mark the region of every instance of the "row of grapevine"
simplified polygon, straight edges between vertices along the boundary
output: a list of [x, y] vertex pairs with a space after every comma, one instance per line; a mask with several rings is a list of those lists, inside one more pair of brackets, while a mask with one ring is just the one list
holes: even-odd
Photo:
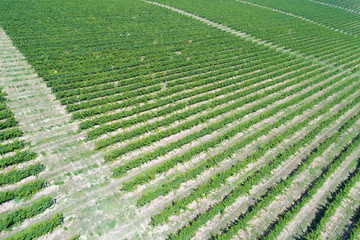
[[28, 166], [27, 168], [23, 169], [13, 169], [5, 173], [1, 173], [0, 176], [0, 186], [7, 184], [12, 184], [18, 182], [27, 177], [31, 176], [35, 176], [37, 175], [45, 169], [45, 166], [39, 163], [36, 163], [36, 164]]
[[316, 3], [324, 5], [328, 4], [328, 6], [337, 8], [352, 12], [358, 14], [360, 14], [360, 4], [355, 0], [349, 0], [345, 1], [337, 0], [333, 0], [319, 1], [317, 0]]
[[[235, 145], [223, 152], [212, 157], [207, 160], [199, 165], [194, 169], [178, 176], [173, 180], [163, 185], [148, 193], [142, 195], [137, 202], [140, 206], [145, 204], [149, 202], [157, 197], [177, 188], [180, 184], [191, 179], [196, 177], [204, 171], [209, 168], [213, 166], [223, 159], [230, 156], [240, 148], [245, 146], [262, 135], [265, 135], [269, 133], [271, 129], [275, 129], [281, 125], [285, 122], [288, 121], [308, 109], [319, 103], [330, 96], [343, 87], [344, 86], [339, 86], [336, 90], [336, 88], [331, 91], [326, 93], [310, 102], [303, 105], [299, 108], [295, 109], [288, 114], [282, 117], [272, 124], [250, 136], [240, 141]], [[335, 104], [340, 100], [344, 98], [352, 92], [356, 91], [356, 87], [349, 93], [347, 92], [336, 98], [330, 102], [328, 106], [325, 106], [322, 110], [311, 116], [312, 118], [316, 117], [321, 114], [325, 111], [330, 109]]]
[[[265, 239], [274, 239], [282, 230], [286, 225], [300, 210], [312, 197], [317, 191], [325, 182], [327, 179], [337, 168], [345, 159], [350, 153], [356, 149], [360, 143], [358, 135], [351, 144], [350, 144], [337, 155], [328, 166], [327, 165], [323, 171], [322, 169], [322, 174], [315, 179], [308, 187], [304, 193], [302, 193], [301, 197], [298, 199], [280, 215], [278, 219], [274, 222], [271, 225], [267, 230], [262, 237]], [[351, 181], [351, 177], [354, 177], [352, 173], [349, 180]], [[359, 165], [357, 164], [356, 172], [358, 169]]]
[[[218, 174], [201, 185], [196, 188], [191, 194], [184, 198], [176, 201], [170, 206], [166, 208], [160, 214], [153, 216], [152, 220], [153, 224], [158, 224], [164, 221], [171, 215], [168, 214], [173, 214], [202, 195], [210, 192], [214, 188], [220, 187], [225, 182], [228, 177], [235, 174], [249, 163], [259, 158], [270, 149], [275, 146], [289, 135], [303, 128], [309, 122], [305, 119], [303, 122], [294, 126], [279, 136], [274, 136], [273, 139], [249, 156], [233, 165], [232, 168]], [[240, 185], [240, 190], [235, 191], [239, 194], [243, 193], [250, 189], [252, 185], [258, 182], [266, 176], [266, 174], [270, 174], [272, 169], [274, 169], [294, 153], [301, 147], [315, 138], [320, 131], [334, 121], [350, 108], [355, 105], [353, 101], [353, 104], [349, 104], [346, 108], [329, 118], [325, 119], [319, 123], [318, 127], [310, 132], [302, 139], [290, 146], [285, 152], [281, 152], [272, 160], [268, 164], [257, 171]], [[316, 113], [311, 117], [318, 117], [321, 111]], [[226, 199], [229, 205], [232, 201], [226, 196]], [[328, 111], [331, 108], [324, 108], [324, 112]], [[198, 217], [195, 220], [205, 220]], [[194, 224], [190, 224], [189, 226], [194, 226]], [[234, 201], [235, 197], [231, 199]], [[332, 103], [335, 104], [336, 100]], [[212, 213], [216, 215], [216, 212]]]
[[0, 204], [15, 199], [17, 200], [25, 198], [29, 198], [34, 194], [46, 187], [48, 183], [46, 181], [42, 180], [34, 180], [36, 181], [31, 181], [22, 185], [22, 186], [12, 190], [8, 190], [2, 191], [0, 193]]
[[[208, 113], [195, 119], [181, 124], [177, 126], [163, 131], [145, 138], [130, 143], [124, 147], [111, 151], [106, 157], [106, 159], [113, 159], [135, 149], [148, 145], [165, 137], [167, 137], [185, 129], [190, 128], [198, 124], [222, 114], [241, 107], [247, 104], [257, 101], [255, 106], [251, 106], [241, 111], [234, 113], [215, 123], [210, 124], [199, 132], [189, 135], [193, 135], [193, 139], [195, 139], [210, 133], [232, 122], [253, 112], [255, 112], [291, 95], [295, 94], [299, 91], [319, 82], [327, 76], [322, 75], [315, 80], [303, 83], [303, 78], [296, 78], [285, 82], [272, 88], [238, 100], [231, 104], [227, 105], [224, 107]], [[286, 91], [287, 88], [292, 86], [295, 88], [288, 91]], [[311, 74], [316, 74], [316, 72], [312, 72]], [[302, 83], [298, 87], [298, 83]]]
[[1, 137], [0, 138], [0, 154], [4, 156], [0, 160], [0, 169], [11, 167], [12, 169], [6, 172], [0, 173], [0, 185], [12, 184], [17, 182], [29, 176], [39, 174], [45, 167], [40, 164], [31, 165], [24, 169], [17, 169], [13, 168], [13, 167], [20, 163], [27, 162], [36, 158], [37, 154], [27, 149], [26, 148], [26, 142], [22, 140], [17, 139], [23, 135], [21, 130], [17, 128], [17, 123], [14, 116], [10, 110], [6, 105], [6, 98], [4, 93], [2, 93], [2, 97], [0, 102], [3, 106], [1, 117], [2, 120], [0, 128], [3, 130], [0, 133]]
[[360, 158], [358, 161], [355, 171], [351, 172], [350, 176], [337, 187], [326, 200], [326, 204], [319, 209], [315, 217], [312, 222], [308, 227], [307, 232], [301, 237], [308, 239], [320, 238], [321, 231], [324, 227], [326, 223], [335, 212], [336, 208], [340, 206], [342, 200], [346, 197], [350, 190], [360, 179]]
[[[156, 83], [161, 83], [165, 82], [170, 85], [176, 78], [193, 76], [196, 74], [214, 71], [227, 66], [232, 63], [244, 63], [244, 59], [256, 57], [259, 48], [252, 52], [243, 54], [240, 58], [237, 54], [236, 56], [237, 51], [227, 49], [218, 51], [217, 56], [210, 59], [193, 59], [190, 65], [189, 61], [184, 62], [183, 58], [176, 60], [180, 63], [172, 64], [166, 68], [166, 75], [160, 71], [155, 67], [156, 72], [152, 73], [151, 76], [145, 75], [145, 77], [139, 77], [135, 78], [127, 75], [123, 76], [124, 80], [119, 83], [118, 87], [111, 90], [101, 91], [103, 89], [97, 89], [92, 86], [98, 85], [98, 88], [103, 86], [104, 82], [97, 82], [100, 81], [104, 81], [104, 77], [100, 80], [95, 79], [82, 81], [78, 83], [81, 79], [77, 79], [67, 83], [67, 81], [58, 83], [55, 87], [58, 86], [67, 88], [71, 87], [73, 83], [80, 84], [85, 84], [91, 86], [88, 90], [84, 85], [82, 89], [74, 89], [67, 91], [59, 91], [55, 88], [54, 90], [57, 91], [56, 95], [62, 95], [62, 93], [66, 93], [67, 98], [63, 100], [69, 103], [76, 101], [90, 99], [98, 97], [97, 94], [106, 93], [105, 96], [109, 93], [119, 93], [119, 89], [136, 89], [135, 86], [150, 86]], [[115, 77], [107, 78], [109, 82], [120, 80]], [[79, 90], [85, 93], [78, 96], [68, 97], [80, 92], [75, 90]], [[209, 61], [213, 61], [210, 66]], [[264, 54], [265, 57], [268, 54]], [[129, 69], [125, 70], [129, 72]]]
[[[354, 28], [354, 24], [358, 23], [360, 19], [360, 16], [355, 14], [350, 14], [343, 11], [339, 11], [338, 9], [329, 8], [328, 6], [320, 5], [309, 1], [305, 1], [301, 4], [296, 4], [295, 1], [271, 1], [255, 0], [251, 0], [247, 2], [249, 2], [258, 4], [291, 13], [298, 15], [325, 25], [326, 26], [342, 30], [350, 33], [359, 34], [360, 32], [360, 26]], [[332, 17], [328, 18], [330, 14]]]
[[[153, 96], [143, 97], [142, 101], [150, 100], [154, 98], [163, 98], [176, 93], [204, 85], [219, 81], [244, 74], [254, 72], [264, 66], [259, 61], [255, 61], [248, 64], [241, 64], [238, 66], [237, 62], [231, 62], [226, 70], [222, 69], [216, 71], [212, 71], [202, 75], [188, 78], [184, 85], [180, 84], [162, 91]], [[73, 118], [81, 118], [88, 117], [108, 112], [117, 108], [127, 106], [123, 103], [113, 104], [104, 106], [100, 105], [106, 103], [101, 99], [96, 99], [89, 102], [85, 102], [81, 104], [86, 111], [78, 112], [74, 113]], [[283, 63], [283, 67], [288, 66], [285, 59], [279, 59], [280, 57], [274, 54], [268, 59], [264, 60], [274, 63]], [[154, 79], [147, 81], [139, 83], [148, 87], [155, 83], [160, 83], [164, 81], [164, 79]], [[85, 109], [92, 106], [92, 104], [101, 104], [97, 107], [91, 108], [88, 110]], [[137, 84], [126, 86], [133, 88], [138, 88]], [[266, 62], [265, 65], [273, 66], [271, 63]], [[263, 71], [269, 71], [272, 69], [267, 69], [263, 68]], [[201, 68], [200, 72], [201, 70], [203, 73], [206, 69]], [[275, 66], [279, 69], [281, 69], [280, 66]], [[256, 58], [260, 58], [260, 56], [256, 56]], [[159, 102], [157, 106], [161, 106]], [[243, 61], [238, 61], [239, 64]], [[178, 75], [173, 77], [179, 77]], [[193, 83], [191, 84], [185, 84], [187, 83]], [[136, 98], [136, 95], [132, 96]], [[253, 60], [254, 57], [250, 59]], [[175, 97], [173, 95], [172, 99]], [[170, 98], [166, 100], [170, 100]], [[131, 99], [127, 100], [130, 101]]]
[[50, 218], [42, 221], [31, 226], [19, 232], [8, 237], [4, 238], [4, 240], [10, 240], [27, 239], [31, 239], [38, 238], [41, 236], [53, 231], [54, 229], [63, 223], [64, 217], [61, 213], [57, 213], [59, 214], [56, 214]]
[[12, 152], [16, 150], [20, 150], [24, 148], [25, 146], [25, 142], [21, 140], [14, 140], [14, 141], [9, 143], [3, 144], [0, 145], [0, 154], [3, 155], [7, 153], [8, 153]]
[[[337, 79], [332, 79], [332, 80], [314, 87], [301, 95], [296, 96], [287, 101], [261, 113], [261, 114], [244, 122], [220, 136], [200, 145], [189, 151], [192, 157], [193, 156], [200, 153], [212, 147], [233, 136], [238, 132], [246, 129], [252, 125], [275, 114], [279, 111], [294, 105], [300, 101], [309, 97], [319, 91], [324, 89], [338, 81]], [[199, 132], [194, 133], [190, 135], [197, 136], [207, 134], [250, 113], [265, 107], [275, 102], [297, 93], [302, 90], [308, 87], [318, 83], [324, 80], [324, 76], [320, 76], [312, 80], [313, 81], [303, 83], [290, 90], [274, 96], [257, 103], [256, 105], [237, 112], [224, 118], [221, 120], [204, 128]], [[186, 154], [183, 156], [177, 156], [156, 166], [151, 169], [148, 169], [130, 180], [124, 183], [124, 189], [130, 189], [135, 186], [153, 179], [157, 173], [163, 172], [169, 169], [178, 163], [190, 160]], [[300, 79], [296, 79], [291, 82], [295, 83]], [[265, 90], [264, 95], [265, 96], [269, 95]], [[122, 149], [118, 150], [118, 152]]]
[[35, 152], [21, 151], [23, 152], [18, 152], [11, 156], [3, 158], [0, 161], [0, 167], [1, 169], [9, 166], [17, 164], [23, 162], [29, 161], [33, 159], [37, 156]]
[[[317, 157], [324, 153], [333, 142], [337, 140], [337, 138], [347, 130], [356, 122], [357, 118], [354, 118], [342, 126], [341, 130], [321, 143], [318, 147], [314, 148], [310, 154], [304, 159], [302, 161], [290, 174], [285, 177], [287, 178], [282, 180], [274, 187], [269, 188], [262, 198], [250, 208], [251, 210], [240, 216], [239, 219], [232, 223], [228, 228], [223, 230], [223, 234], [219, 235], [214, 238], [223, 239], [229, 239], [241, 229], [245, 227], [246, 221], [256, 214], [256, 212], [266, 207], [269, 203], [273, 201], [278, 194], [282, 193], [285, 188], [288, 187], [295, 178], [298, 175]], [[344, 148], [345, 151], [353, 146], [353, 143], [350, 144]], [[355, 144], [358, 137], [357, 137], [353, 140]], [[322, 173], [322, 175], [327, 168], [326, 166]], [[293, 151], [290, 152], [294, 153]], [[285, 154], [288, 155], [288, 153]]]
[[0, 214], [0, 231], [6, 230], [10, 228], [15, 224], [21, 223], [22, 222], [26, 219], [30, 218], [39, 214], [43, 212], [48, 208], [54, 203], [54, 201], [51, 197], [47, 196], [43, 196], [35, 200], [31, 205], [17, 209], [9, 213], [6, 213]]
[[[85, 129], [95, 125], [99, 125], [126, 117], [132, 115], [130, 114], [138, 113], [141, 111], [147, 111], [156, 108], [161, 107], [167, 104], [181, 101], [181, 104], [186, 104], [191, 105], [199, 103], [217, 97], [233, 92], [240, 89], [239, 86], [245, 87], [250, 85], [249, 82], [254, 84], [266, 79], [269, 77], [274, 77], [280, 74], [283, 71], [278, 71], [271, 73], [271, 70], [263, 70], [256, 72], [260, 67], [260, 66], [255, 69], [251, 69], [256, 73], [245, 74], [248, 72], [241, 72], [245, 75], [232, 80], [227, 80], [217, 84], [212, 84], [208, 86], [201, 88], [197, 88], [193, 90], [177, 95], [171, 97], [162, 101], [157, 101], [160, 102], [152, 105], [150, 104], [151, 108], [144, 106], [134, 110], [125, 112], [121, 112], [110, 115], [106, 115], [83, 122], [80, 127]], [[294, 70], [297, 68], [303, 67], [302, 72], [311, 71], [317, 68], [313, 66], [306, 69], [306, 63], [304, 66], [301, 64], [285, 69]], [[107, 127], [112, 129], [113, 124], [116, 128], [118, 123], [107, 125], [102, 126], [105, 128]], [[206, 92], [217, 90], [219, 90], [215, 93], [208, 93]], [[155, 117], [162, 116], [158, 112], [157, 115], [151, 115]], [[177, 108], [174, 106], [168, 106], [171, 108]], [[127, 124], [123, 127], [132, 126]], [[95, 133], [100, 130], [94, 130]], [[183, 99], [188, 101], [184, 102], [183, 103]], [[251, 79], [255, 77], [258, 79]], [[88, 132], [89, 136], [91, 131]]]
[[[159, 128], [159, 127], [168, 126], [174, 122], [183, 120], [188, 118], [193, 115], [201, 113], [217, 107], [229, 102], [251, 94], [260, 90], [267, 90], [268, 87], [284, 82], [282, 86], [286, 85], [286, 81], [282, 78], [271, 81], [258, 85], [243, 89], [243, 88], [249, 84], [253, 85], [255, 83], [262, 80], [268, 79], [266, 75], [262, 78], [257, 78], [252, 81], [243, 85], [238, 85], [233, 88], [227, 88], [227, 93], [231, 93], [235, 90], [242, 90], [230, 95], [210, 101], [206, 102], [206, 103], [190, 109], [186, 111], [172, 115], [165, 119], [133, 129], [129, 132], [122, 133], [96, 142], [96, 148], [100, 148], [119, 142], [126, 140], [145, 133], [151, 130], [155, 130]], [[240, 107], [239, 104], [232, 104], [232, 107], [222, 108], [224, 110], [217, 109], [213, 112], [207, 113], [193, 120], [194, 123], [187, 122], [187, 128], [189, 128], [199, 124], [200, 123], [206, 121], [219, 115], [234, 109]], [[249, 99], [259, 99], [261, 95], [260, 94], [256, 94], [247, 98]], [[89, 131], [89, 135], [93, 137], [93, 131]], [[96, 130], [100, 129], [103, 130], [104, 127], [98, 127], [95, 131], [100, 132]], [[111, 132], [105, 128], [105, 131], [99, 133]], [[243, 104], [251, 102], [249, 101], [243, 101]], [[278, 90], [284, 89], [280, 87], [275, 88]], [[272, 92], [272, 90], [268, 90], [268, 92]], [[197, 120], [201, 117], [201, 121]], [[206, 101], [206, 96], [203, 97]]]
[[352, 226], [349, 231], [345, 232], [343, 235], [344, 239], [356, 239], [356, 237], [358, 237], [360, 233], [360, 208], [359, 206], [356, 210], [355, 208], [355, 213], [353, 217], [351, 218], [351, 222]]
[[2, 92], [0, 103], [3, 107], [1, 111], [1, 117], [2, 121], [0, 127], [2, 130], [0, 133], [0, 154], [3, 156], [0, 160], [0, 169], [9, 168], [13, 168], [12, 170], [6, 172], [0, 173], [0, 185], [11, 184], [18, 182], [22, 179], [32, 175], [36, 175], [41, 172], [44, 168], [44, 166], [40, 164], [31, 165], [24, 169], [14, 169], [16, 165], [20, 163], [27, 162], [36, 158], [37, 154], [25, 148], [27, 144], [24, 140], [18, 140], [23, 134], [21, 130], [17, 128], [17, 123], [14, 116], [10, 110], [6, 105], [6, 95]]
[[[359, 44], [359, 38], [343, 34], [293, 17], [236, 1], [232, 0], [226, 0], [220, 5], [215, 1], [200, 1], [194, 2], [187, 0], [178, 1], [170, 0], [159, 0], [158, 2], [166, 4], [199, 15], [208, 19], [247, 33], [255, 37], [269, 41], [283, 47], [297, 51], [305, 55], [314, 56], [328, 63], [336, 64], [339, 59], [344, 60], [353, 56], [359, 53], [359, 49], [354, 49], [355, 46]], [[280, 7], [291, 5], [291, 7], [299, 9], [308, 3], [294, 4], [285, 1]], [[348, 20], [348, 16], [337, 12], [333, 12], [340, 18]], [[313, 11], [319, 13], [321, 7], [313, 3], [309, 3], [314, 6]], [[358, 16], [354, 15], [354, 22], [359, 21]], [[326, 7], [326, 13], [332, 10]], [[358, 33], [359, 28], [352, 27]], [[352, 55], [346, 57], [350, 50]], [[328, 15], [322, 18], [325, 22]], [[333, 26], [339, 28], [335, 22]], [[309, 6], [305, 9], [309, 12]]]

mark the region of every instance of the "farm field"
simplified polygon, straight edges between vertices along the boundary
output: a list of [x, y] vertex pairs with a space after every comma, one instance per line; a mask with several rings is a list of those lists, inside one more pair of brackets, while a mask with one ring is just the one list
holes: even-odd
[[360, 2], [356, 0], [122, 0], [85, 1], [36, 0], [1, 0], [0, 5], [0, 177], [0, 239], [298, 239], [360, 239]]

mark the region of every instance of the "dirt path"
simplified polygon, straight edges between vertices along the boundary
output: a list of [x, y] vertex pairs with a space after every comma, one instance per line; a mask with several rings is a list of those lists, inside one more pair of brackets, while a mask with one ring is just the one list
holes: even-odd
[[359, 36], [358, 34], [354, 34], [343, 30], [331, 27], [326, 25], [301, 16], [296, 14], [277, 9], [262, 5], [246, 1], [242, 0], [235, 0], [237, 1], [246, 4], [262, 8], [272, 11], [287, 15], [288, 16], [294, 17], [307, 22], [323, 27], [334, 31], [349, 35], [355, 36]]

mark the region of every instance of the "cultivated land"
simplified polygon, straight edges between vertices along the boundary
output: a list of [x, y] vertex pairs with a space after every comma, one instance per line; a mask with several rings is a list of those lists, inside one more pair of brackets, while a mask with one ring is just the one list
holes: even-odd
[[0, 239], [318, 239], [358, 239], [360, 234], [360, 2], [356, 0], [134, 0], [74, 1], [46, 0], [1, 0], [0, 5], [0, 228]]

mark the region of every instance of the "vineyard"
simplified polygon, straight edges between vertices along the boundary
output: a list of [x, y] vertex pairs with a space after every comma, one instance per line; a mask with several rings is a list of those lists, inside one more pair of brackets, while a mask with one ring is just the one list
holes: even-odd
[[360, 2], [356, 0], [114, 0], [96, 1], [2, 0], [0, 4], [0, 167], [0, 239], [303, 239], [360, 239]]

